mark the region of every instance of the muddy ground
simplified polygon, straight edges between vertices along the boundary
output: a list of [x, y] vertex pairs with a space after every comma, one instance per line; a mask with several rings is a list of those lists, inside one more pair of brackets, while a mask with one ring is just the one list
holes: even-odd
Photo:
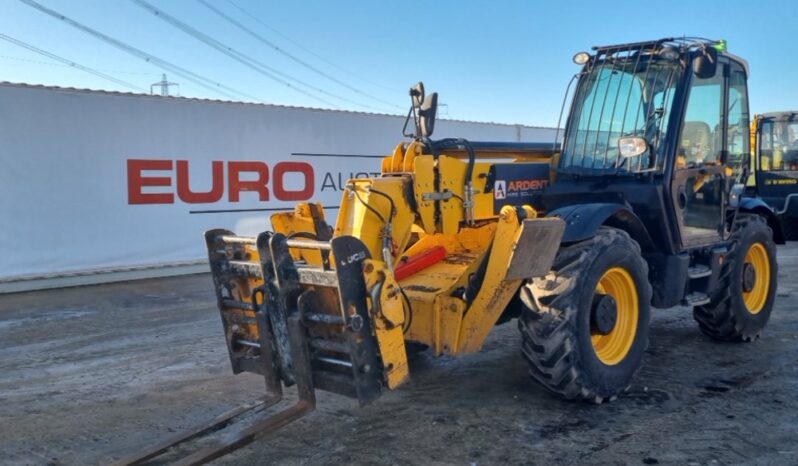
[[[412, 381], [365, 408], [337, 395], [320, 393], [316, 412], [270, 436], [220, 460], [216, 464], [548, 464], [798, 464], [798, 244], [780, 248], [780, 283], [775, 312], [761, 340], [752, 344], [718, 344], [701, 335], [688, 308], [654, 311], [649, 352], [629, 394], [612, 403], [599, 406], [559, 401], [532, 384], [519, 353], [519, 336], [514, 322], [495, 329], [481, 353], [457, 359], [434, 359], [423, 353], [412, 362]], [[208, 275], [193, 276], [0, 296], [0, 464], [103, 464], [260, 396], [264, 382], [252, 374], [232, 376]]]

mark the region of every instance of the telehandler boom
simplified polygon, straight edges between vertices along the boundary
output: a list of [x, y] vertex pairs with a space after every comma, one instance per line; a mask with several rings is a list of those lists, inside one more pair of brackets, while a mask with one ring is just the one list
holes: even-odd
[[[253, 239], [224, 230], [209, 230], [205, 235], [216, 293], [233, 371], [258, 373], [265, 378], [268, 395], [256, 410], [280, 401], [283, 386], [297, 385], [299, 401], [288, 409], [262, 418], [182, 460], [182, 464], [197, 464], [219, 456], [304, 415], [314, 408], [316, 388], [352, 397], [365, 404], [408, 380], [407, 351], [427, 347], [434, 356], [478, 352], [493, 326], [517, 318], [523, 348], [534, 381], [558, 396], [598, 403], [613, 399], [627, 389], [647, 346], [651, 307], [691, 306], [700, 329], [715, 340], [750, 341], [758, 338], [770, 315], [776, 290], [777, 268], [773, 233], [755, 205], [740, 202], [750, 156], [747, 136], [734, 145], [736, 134], [748, 134], [747, 63], [725, 51], [725, 42], [694, 38], [668, 39], [600, 47], [574, 55], [579, 71], [561, 146], [470, 142], [462, 139], [432, 140], [437, 94], [425, 95], [422, 84], [413, 88], [405, 130], [413, 122], [412, 140], [398, 145], [383, 161], [380, 177], [348, 180], [334, 225], [327, 224], [321, 204], [305, 203], [271, 217], [272, 228]], [[151, 459], [177, 444], [231, 423], [243, 408], [123, 461], [126, 465]]]

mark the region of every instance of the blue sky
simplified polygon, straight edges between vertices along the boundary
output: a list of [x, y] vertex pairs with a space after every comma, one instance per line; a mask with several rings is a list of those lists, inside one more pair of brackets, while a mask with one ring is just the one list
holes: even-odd
[[[236, 28], [195, 0], [147, 0], [160, 9], [208, 35], [269, 66], [328, 93], [323, 95], [310, 88], [307, 92], [345, 109], [402, 113], [408, 102], [407, 88], [418, 80], [440, 93], [444, 116], [460, 119], [555, 126], [567, 82], [576, 69], [570, 60], [574, 53], [594, 45], [685, 35], [727, 39], [730, 51], [747, 59], [751, 66], [750, 86], [752, 112], [798, 108], [795, 26], [798, 22], [798, 1], [678, 1], [656, 2], [626, 1], [390, 1], [320, 0], [298, 1], [210, 0], [217, 8], [301, 60], [349, 86], [343, 86], [296, 63]], [[135, 47], [266, 102], [321, 107], [331, 106], [268, 78], [213, 49], [163, 21], [129, 0], [36, 0], [43, 5]], [[163, 69], [120, 51], [16, 0], [0, 0], [0, 33], [145, 88], [160, 78]], [[100, 89], [121, 90], [125, 88], [0, 40], [0, 80]], [[181, 96], [225, 98], [168, 72], [170, 80], [179, 82]], [[234, 6], [241, 6], [262, 22], [256, 22]]]

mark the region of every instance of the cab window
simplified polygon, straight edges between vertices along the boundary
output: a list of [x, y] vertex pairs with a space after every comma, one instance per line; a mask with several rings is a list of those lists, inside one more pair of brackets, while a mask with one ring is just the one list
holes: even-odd
[[[677, 154], [676, 165], [677, 169], [693, 168], [704, 165], [713, 165], [720, 162], [722, 146], [723, 84], [723, 74], [719, 72], [712, 77], [705, 79], [694, 77], [690, 92], [684, 121], [682, 125]], [[719, 65], [718, 70], [723, 69]]]
[[732, 61], [730, 68], [729, 83], [729, 92], [727, 113], [728, 117], [727, 145], [728, 149], [728, 166], [732, 169], [734, 178], [741, 176], [745, 163], [750, 163], [749, 114], [745, 72], [742, 66]]
[[761, 125], [759, 132], [760, 169], [764, 171], [794, 171], [798, 170], [798, 122], [784, 121], [764, 121]]

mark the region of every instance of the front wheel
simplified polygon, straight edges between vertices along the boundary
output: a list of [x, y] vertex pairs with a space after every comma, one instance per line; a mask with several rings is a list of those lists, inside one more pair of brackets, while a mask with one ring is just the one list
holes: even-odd
[[718, 287], [711, 294], [711, 301], [708, 305], [694, 307], [694, 317], [703, 332], [714, 339], [725, 341], [753, 341], [758, 339], [770, 316], [775, 298], [778, 271], [776, 259], [776, 248], [771, 230], [763, 218], [756, 215], [742, 215], [737, 224], [731, 240], [729, 251], [724, 258]]
[[625, 231], [602, 226], [593, 238], [561, 249], [548, 276], [530, 281], [521, 289], [521, 298], [526, 307], [518, 321], [523, 341], [522, 352], [529, 364], [531, 377], [548, 390], [568, 399], [583, 399], [598, 403], [614, 398], [628, 387], [633, 376], [639, 368], [647, 345], [650, 316], [651, 287], [648, 280], [648, 269], [637, 242], [631, 239]]

